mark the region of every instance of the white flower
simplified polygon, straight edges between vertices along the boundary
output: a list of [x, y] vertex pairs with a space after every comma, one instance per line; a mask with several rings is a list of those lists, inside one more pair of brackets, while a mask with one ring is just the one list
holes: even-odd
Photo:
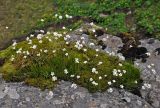
[[35, 36], [33, 35], [32, 33], [30, 36], [31, 38]]
[[97, 31], [95, 29], [91, 29], [93, 30], [91, 31], [95, 33]]
[[66, 51], [66, 48], [63, 48], [62, 51]]
[[104, 63], [100, 61], [98, 64], [99, 65], [103, 64]]
[[27, 36], [26, 41], [29, 41], [31, 39], [28, 37]]
[[68, 53], [65, 53], [65, 56], [68, 56]]
[[81, 77], [78, 75], [77, 78], [78, 79]]
[[125, 87], [123, 85], [119, 85], [121, 86], [119, 87], [123, 89]]
[[81, 29], [78, 30], [81, 32], [83, 32], [83, 30]]
[[101, 78], [103, 77], [99, 76], [99, 80], [103, 79]]
[[75, 63], [79, 63], [79, 59], [77, 58], [75, 58]]
[[89, 24], [92, 26], [95, 24], [92, 22]]
[[47, 53], [48, 51], [49, 50], [44, 50], [44, 53]]
[[26, 56], [22, 57], [26, 59], [28, 57]]
[[108, 83], [108, 85], [111, 85], [112, 84], [110, 80]]
[[136, 84], [138, 83], [137, 80], [133, 82], [137, 83]]
[[117, 80], [112, 80], [113, 83], [117, 82], [115, 81]]
[[16, 46], [17, 44], [16, 40], [12, 45], [12, 46]]
[[64, 15], [67, 17], [65, 18], [69, 18], [69, 15], [68, 14]]
[[82, 63], [86, 64], [89, 62], [85, 61]]
[[96, 52], [100, 51], [98, 50], [100, 49], [96, 49]]
[[118, 68], [118, 72], [121, 72], [120, 68], [119, 70]]
[[44, 30], [40, 30], [41, 33], [44, 33]]
[[122, 64], [120, 63], [117, 65], [122, 66]]
[[76, 89], [77, 88], [77, 84], [72, 84], [71, 87], [72, 88]]
[[156, 65], [152, 63], [151, 66], [155, 66]]
[[42, 39], [43, 35], [42, 34], [38, 34], [37, 37], [38, 40]]
[[41, 19], [41, 22], [44, 22], [44, 19]]
[[83, 49], [84, 52], [88, 51], [86, 50], [88, 49]]
[[124, 74], [120, 73], [119, 72], [119, 76], [122, 76]]
[[107, 91], [111, 93], [112, 91], [113, 93], [113, 89], [111, 88], [110, 87]]
[[94, 56], [98, 57], [100, 55], [97, 54]]
[[94, 81], [92, 81], [92, 84], [96, 86], [99, 84]]
[[127, 71], [125, 70], [123, 70], [124, 75]]
[[29, 55], [30, 54], [29, 51], [26, 51], [26, 54]]
[[10, 27], [7, 26], [4, 28], [8, 29]]
[[55, 50], [51, 51], [54, 53], [57, 51]]
[[40, 53], [38, 53], [37, 56], [40, 56]]
[[71, 75], [69, 76], [73, 78], [75, 76], [76, 75]]
[[51, 72], [51, 76], [54, 76], [56, 74], [53, 72]]
[[39, 40], [39, 43], [42, 43], [42, 40]]
[[53, 96], [53, 92], [51, 91], [49, 91], [48, 95], [52, 97]]
[[56, 75], [55, 77], [54, 75], [52, 78], [52, 81], [56, 81], [57, 79]]
[[68, 74], [68, 70], [66, 69], [64, 69], [64, 73], [67, 74]]
[[93, 43], [88, 44], [91, 46], [92, 46], [96, 45]]
[[37, 45], [33, 45], [32, 48], [35, 49], [37, 48]]
[[51, 42], [53, 40], [49, 38], [48, 41]]
[[67, 28], [63, 26], [62, 29], [66, 29]]
[[55, 14], [55, 17], [59, 16], [57, 15], [59, 14]]
[[28, 40], [30, 41], [27, 43], [31, 45], [32, 44], [32, 40]]
[[107, 75], [104, 75], [104, 77], [107, 77]]
[[89, 81], [93, 81], [93, 78], [90, 78]]
[[11, 61], [14, 61], [16, 59], [13, 57], [12, 56]]
[[151, 67], [151, 65], [146, 66], [150, 69]]
[[64, 17], [60, 16], [59, 15], [59, 19], [62, 19]]
[[92, 73], [98, 74], [98, 70], [97, 72], [96, 68], [92, 68]]

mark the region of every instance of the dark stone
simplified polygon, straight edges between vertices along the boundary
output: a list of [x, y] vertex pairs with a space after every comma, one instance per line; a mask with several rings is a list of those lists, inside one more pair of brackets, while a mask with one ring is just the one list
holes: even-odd
[[4, 64], [5, 60], [6, 59], [0, 58], [0, 66], [2, 66]]
[[156, 51], [154, 52], [158, 54], [156, 55], [160, 55], [160, 48], [156, 48], [154, 51]]

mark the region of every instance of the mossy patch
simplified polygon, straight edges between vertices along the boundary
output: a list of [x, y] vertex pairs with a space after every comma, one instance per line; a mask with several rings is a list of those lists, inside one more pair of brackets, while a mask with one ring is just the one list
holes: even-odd
[[[6, 58], [6, 63], [2, 67], [2, 73], [4, 77], [7, 81], [25, 81], [26, 84], [38, 87], [42, 89], [52, 89], [58, 80], [64, 80], [73, 82], [87, 88], [90, 92], [103, 91], [110, 87], [120, 87], [122, 84], [126, 89], [131, 90], [137, 87], [139, 83], [140, 79], [140, 71], [131, 64], [124, 61], [120, 61], [117, 57], [110, 56], [103, 52], [88, 48], [84, 44], [80, 43], [83, 41], [72, 42], [66, 41], [67, 34], [67, 30], [62, 30], [59, 32], [50, 32], [45, 35], [40, 34], [35, 38], [27, 38], [27, 40], [14, 45], [5, 50], [0, 51], [0, 55]], [[116, 76], [113, 74], [113, 70], [116, 70]], [[108, 84], [109, 81], [113, 85]], [[77, 46], [75, 46], [78, 45], [78, 49]]]

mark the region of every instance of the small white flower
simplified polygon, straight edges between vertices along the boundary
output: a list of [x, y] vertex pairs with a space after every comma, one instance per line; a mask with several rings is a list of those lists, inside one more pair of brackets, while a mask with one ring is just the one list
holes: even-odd
[[42, 43], [42, 40], [39, 40], [39, 43]]
[[62, 51], [66, 51], [66, 48], [63, 48]]
[[117, 65], [122, 66], [124, 66], [120, 63]]
[[44, 53], [47, 53], [48, 51], [49, 50], [44, 50]]
[[41, 19], [41, 22], [44, 22], [44, 19]]
[[93, 78], [90, 78], [89, 81], [93, 81]]
[[30, 36], [31, 38], [35, 36], [33, 35], [32, 33]]
[[114, 89], [110, 88], [107, 90], [109, 93], [113, 92], [113, 90]]
[[66, 29], [67, 28], [63, 26], [62, 29]]
[[94, 56], [98, 57], [100, 55], [97, 54]]
[[156, 65], [152, 63], [151, 66], [155, 66]]
[[100, 49], [96, 49], [96, 52], [100, 51], [98, 50]]
[[63, 19], [63, 17], [61, 16], [59, 16], [59, 19]]
[[82, 63], [86, 64], [89, 62], [85, 61]]
[[115, 81], [117, 80], [112, 80], [113, 83], [117, 82]]
[[55, 14], [55, 17], [58, 17], [58, 14]]
[[57, 51], [55, 50], [51, 51], [54, 53]]
[[92, 32], [95, 33], [97, 31], [94, 29], [92, 29]]
[[75, 58], [75, 63], [79, 63], [79, 59], [77, 58]]
[[151, 65], [146, 66], [150, 69], [151, 67]]
[[37, 55], [39, 58], [40, 54], [40, 53], [38, 53]]
[[4, 28], [8, 29], [10, 27], [7, 26]]
[[32, 48], [35, 49], [37, 48], [37, 45], [33, 45]]
[[77, 88], [77, 84], [72, 84], [71, 87], [72, 88], [76, 89]]
[[137, 84], [138, 83], [137, 80], [133, 82]]
[[71, 78], [72, 76], [72, 78], [76, 76], [74, 75], [70, 75]]
[[57, 79], [56, 75], [55, 77], [54, 75], [52, 78], [52, 81], [56, 81]]
[[92, 26], [95, 24], [92, 22], [89, 24]]
[[51, 72], [51, 76], [54, 76], [56, 74], [53, 72]]
[[112, 84], [110, 80], [108, 83], [108, 85], [111, 85]]
[[92, 46], [96, 45], [93, 43], [88, 44], [91, 46]]
[[68, 56], [68, 53], [65, 53], [65, 56]]
[[101, 78], [103, 77], [99, 76], [99, 80], [103, 79]]
[[125, 70], [123, 70], [124, 75], [127, 71]]
[[66, 69], [64, 69], [64, 73], [67, 74], [68, 74], [68, 70]]
[[78, 75], [77, 78], [78, 79], [81, 77]]
[[104, 75], [104, 77], [107, 77], [107, 75]]
[[12, 46], [16, 46], [17, 44], [16, 40], [12, 45]]
[[119, 76], [122, 76], [124, 74], [120, 73], [119, 72]]
[[123, 85], [119, 85], [121, 86], [119, 87], [123, 89], [125, 87]]
[[88, 49], [83, 49], [84, 52], [88, 51], [86, 50]]
[[22, 57], [26, 59], [28, 57], [26, 56]]
[[99, 65], [103, 64], [104, 63], [100, 61], [98, 64]]

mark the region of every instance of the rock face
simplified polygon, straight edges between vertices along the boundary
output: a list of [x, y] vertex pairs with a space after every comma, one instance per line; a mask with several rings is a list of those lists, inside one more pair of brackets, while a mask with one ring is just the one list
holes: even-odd
[[[160, 55], [156, 55], [155, 50], [156, 48], [160, 47], [160, 41], [153, 39], [146, 39], [141, 41], [141, 45], [138, 47], [145, 47], [149, 51], [148, 55], [150, 55], [145, 63], [142, 63], [141, 60], [135, 60], [135, 64], [141, 71], [141, 77], [143, 81], [142, 89], [140, 87], [140, 92], [142, 96], [138, 96], [131, 93], [122, 89], [113, 88], [113, 92], [109, 93], [108, 91], [101, 93], [90, 93], [84, 88], [77, 85], [73, 87], [72, 83], [64, 81], [60, 81], [58, 85], [51, 91], [46, 90], [42, 91], [37, 88], [27, 86], [22, 83], [6, 83], [0, 76], [0, 108], [57, 108], [160, 108]], [[83, 32], [84, 29], [84, 32], [87, 26], [89, 30], [93, 30], [91, 25], [87, 24], [86, 26], [79, 29], [71, 33], [70, 36], [71, 36], [70, 41], [75, 41], [79, 40], [83, 37], [84, 41], [86, 45], [92, 48], [96, 48], [103, 49], [107, 53], [111, 55], [118, 55], [117, 51], [123, 46], [122, 40], [118, 37], [109, 35], [101, 32], [95, 39], [90, 38], [89, 34]], [[96, 46], [89, 46], [92, 42], [96, 44]], [[100, 29], [101, 28], [95, 27], [96, 28]]]

